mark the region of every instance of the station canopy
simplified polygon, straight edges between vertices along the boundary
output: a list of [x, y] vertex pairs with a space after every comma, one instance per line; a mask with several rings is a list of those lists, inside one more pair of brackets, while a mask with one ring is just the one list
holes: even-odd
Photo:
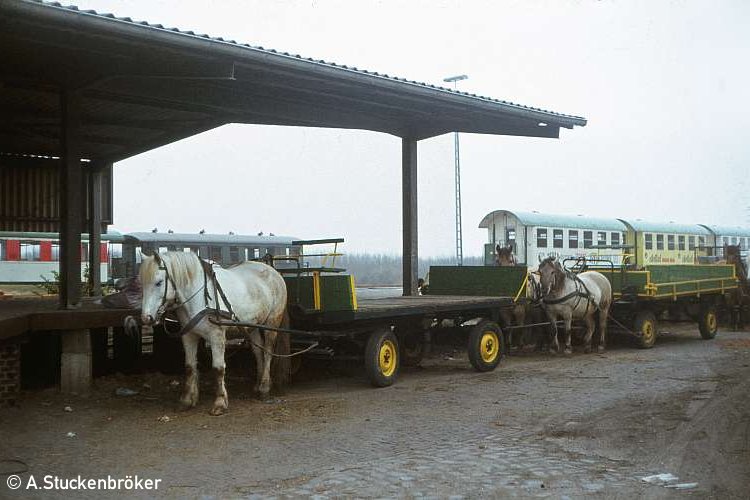
[[36, 0], [0, 1], [0, 45], [3, 54], [0, 74], [0, 154], [61, 156], [61, 89], [73, 90], [81, 97], [81, 152], [84, 158], [110, 163], [228, 123], [283, 125], [371, 130], [417, 140], [453, 131], [552, 138], [559, 137], [559, 129], [586, 125], [586, 119], [451, 90], [359, 69], [164, 26]]

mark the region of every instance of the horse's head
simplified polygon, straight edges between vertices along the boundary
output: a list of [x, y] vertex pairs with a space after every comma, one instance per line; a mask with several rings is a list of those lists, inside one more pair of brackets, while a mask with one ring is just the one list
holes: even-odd
[[513, 255], [512, 244], [509, 243], [507, 246], [503, 247], [496, 245], [496, 252], [495, 261], [498, 266], [511, 266], [516, 265], [517, 262], [514, 253]]
[[141, 318], [144, 325], [159, 324], [168, 307], [177, 301], [177, 291], [169, 270], [169, 258], [165, 255], [154, 254], [153, 256], [143, 256], [140, 268], [140, 278], [142, 290]]
[[548, 257], [541, 261], [538, 268], [540, 285], [543, 297], [547, 295], [561, 286], [565, 278], [565, 273], [560, 262], [554, 257]]

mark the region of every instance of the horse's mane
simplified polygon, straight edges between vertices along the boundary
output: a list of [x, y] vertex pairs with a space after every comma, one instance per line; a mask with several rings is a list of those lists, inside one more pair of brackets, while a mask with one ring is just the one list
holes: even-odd
[[[164, 263], [168, 271], [176, 286], [181, 288], [191, 284], [201, 269], [199, 258], [192, 252], [169, 251], [164, 253], [160, 253], [159, 257]], [[154, 257], [143, 260], [141, 267], [141, 273], [142, 283], [147, 278], [153, 278], [158, 270], [159, 265]]]

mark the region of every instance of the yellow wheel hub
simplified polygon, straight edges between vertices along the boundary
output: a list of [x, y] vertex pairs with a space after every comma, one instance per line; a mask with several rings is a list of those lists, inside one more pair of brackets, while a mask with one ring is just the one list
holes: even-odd
[[395, 372], [397, 365], [397, 352], [395, 344], [390, 340], [385, 340], [382, 344], [379, 351], [379, 368], [382, 375], [389, 377]]
[[654, 335], [654, 325], [652, 321], [646, 321], [643, 323], [642, 330], [642, 334], [645, 340], [646, 339], [651, 339]]
[[482, 334], [480, 345], [480, 354], [483, 361], [488, 363], [494, 361], [499, 352], [500, 343], [497, 334], [493, 331], [487, 331]]
[[712, 332], [716, 329], [717, 325], [717, 320], [716, 315], [712, 312], [707, 315], [706, 321], [708, 329]]

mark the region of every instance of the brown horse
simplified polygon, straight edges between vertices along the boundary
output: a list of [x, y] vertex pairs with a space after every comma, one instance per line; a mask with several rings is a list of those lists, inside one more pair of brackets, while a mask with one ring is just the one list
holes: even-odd
[[[531, 313], [530, 309], [531, 305], [525, 302], [521, 302], [515, 304], [512, 308], [502, 309], [500, 313], [501, 326], [505, 327], [512, 326], [516, 327], [525, 325], [527, 315]], [[499, 266], [513, 266], [518, 265], [517, 260], [513, 252], [512, 244], [508, 244], [507, 246], [503, 247], [496, 245], [495, 263]], [[523, 348], [527, 340], [530, 328], [514, 328], [511, 332], [509, 341], [511, 345], [518, 348]], [[523, 294], [523, 299], [527, 298], [529, 294]]]
[[726, 264], [735, 266], [735, 274], [738, 280], [738, 288], [726, 295], [727, 301], [727, 305], [730, 311], [733, 329], [737, 331], [743, 328], [744, 324], [744, 317], [750, 305], [750, 283], [748, 283], [748, 266], [742, 259], [739, 246], [733, 245], [729, 245], [725, 247]]

